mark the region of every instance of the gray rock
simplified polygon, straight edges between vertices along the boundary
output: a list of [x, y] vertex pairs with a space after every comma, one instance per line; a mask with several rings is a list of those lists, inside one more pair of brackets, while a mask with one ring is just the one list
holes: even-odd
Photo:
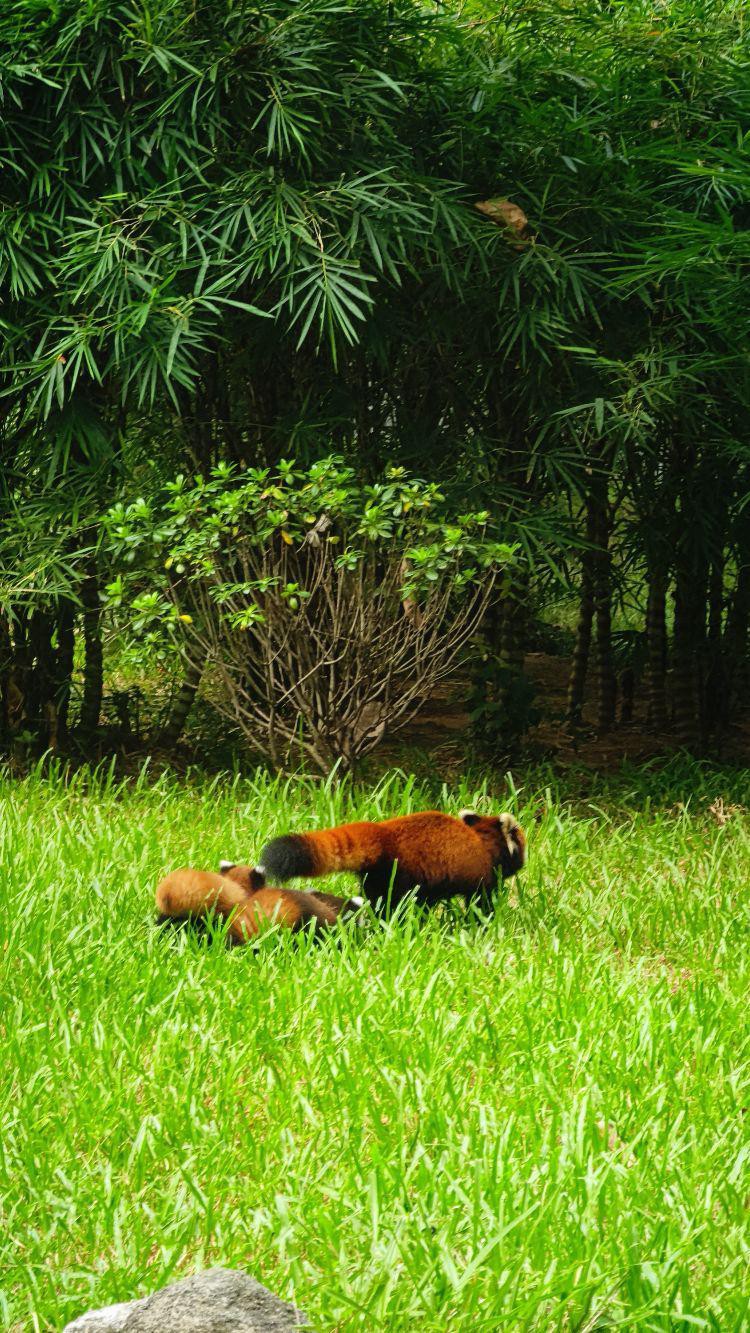
[[84, 1314], [66, 1326], [64, 1333], [122, 1333], [127, 1319], [136, 1306], [144, 1303], [138, 1300], [125, 1303], [117, 1304]]
[[177, 1282], [145, 1298], [89, 1312], [67, 1325], [63, 1333], [283, 1333], [309, 1327], [302, 1312], [282, 1301], [254, 1279], [240, 1272], [216, 1268]]

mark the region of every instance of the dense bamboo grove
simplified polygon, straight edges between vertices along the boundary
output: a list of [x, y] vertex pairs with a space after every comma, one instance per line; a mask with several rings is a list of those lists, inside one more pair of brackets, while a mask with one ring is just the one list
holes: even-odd
[[44, 13], [33, 0], [15, 0], [0, 13], [0, 250], [2, 525], [0, 529], [0, 746], [96, 751], [134, 735], [133, 700], [110, 669], [116, 651], [151, 653], [171, 682], [171, 708], [152, 709], [149, 741], [175, 745], [200, 681], [194, 662], [109, 597], [115, 566], [102, 517], [113, 504], [155, 494], [171, 477], [231, 463], [241, 470], [341, 453], [367, 481], [393, 463], [441, 485], [459, 507], [487, 509], [497, 539], [517, 545], [519, 556], [485, 625], [486, 667], [479, 683], [499, 731], [508, 730], [534, 625], [563, 592], [578, 602], [567, 702], [573, 727], [588, 703], [600, 732], [619, 726], [645, 698], [651, 727], [696, 750], [719, 744], [739, 713], [746, 683], [750, 584], [748, 316], [750, 65], [741, 5], [714, 1], [659, 4], [436, 5], [374, 0], [148, 0], [141, 5], [64, 0]]

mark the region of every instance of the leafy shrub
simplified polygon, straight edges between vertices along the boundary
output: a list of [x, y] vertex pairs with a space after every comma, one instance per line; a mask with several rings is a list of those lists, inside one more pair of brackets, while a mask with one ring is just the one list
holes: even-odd
[[180, 640], [189, 661], [218, 670], [223, 687], [218, 704], [239, 726], [246, 739], [278, 766], [296, 750], [324, 773], [336, 762], [348, 769], [378, 744], [386, 729], [396, 730], [411, 718], [435, 682], [451, 671], [463, 645], [477, 629], [499, 571], [513, 561], [513, 548], [492, 538], [486, 512], [455, 514], [439, 489], [392, 466], [375, 486], [362, 483], [340, 457], [331, 456], [305, 469], [284, 461], [275, 468], [240, 470], [222, 463], [206, 477], [176, 477], [157, 498], [114, 507], [104, 520], [108, 541], [123, 570], [108, 588], [109, 599], [151, 643], [165, 635]]

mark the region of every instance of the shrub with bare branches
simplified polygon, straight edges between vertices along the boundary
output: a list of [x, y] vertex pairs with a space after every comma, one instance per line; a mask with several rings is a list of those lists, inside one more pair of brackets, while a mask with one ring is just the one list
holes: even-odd
[[110, 540], [125, 560], [125, 571], [108, 589], [113, 602], [127, 608], [150, 633], [169, 631], [184, 634], [183, 652], [197, 665], [212, 665], [222, 680], [218, 704], [237, 724], [252, 746], [280, 766], [297, 752], [323, 773], [337, 762], [347, 770], [378, 744], [386, 730], [392, 732], [407, 723], [436, 682], [452, 671], [464, 646], [478, 627], [497, 576], [513, 560], [513, 548], [493, 538], [486, 513], [453, 514], [439, 487], [408, 476], [402, 468], [390, 468], [380, 484], [366, 485], [335, 455], [302, 470], [293, 463], [242, 472], [222, 464], [206, 478], [176, 478], [159, 501], [114, 507], [105, 521]]

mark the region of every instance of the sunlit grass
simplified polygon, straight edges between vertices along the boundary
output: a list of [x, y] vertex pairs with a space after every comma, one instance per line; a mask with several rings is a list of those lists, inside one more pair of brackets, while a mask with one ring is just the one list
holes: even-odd
[[372, 790], [268, 779], [227, 783], [52, 778], [3, 783], [0, 824], [2, 1021], [0, 1181], [0, 1318], [5, 1328], [54, 1329], [88, 1306], [129, 1298], [212, 1263], [240, 1266], [305, 1308], [318, 1329], [747, 1329], [750, 1197], [750, 778], [676, 763], [663, 776], [630, 774], [608, 783], [570, 779], [564, 793], [539, 771], [515, 794], [497, 789], [530, 829], [530, 865], [487, 923], [459, 910], [423, 919], [411, 908], [394, 921], [320, 945], [275, 934], [247, 951], [158, 932], [152, 924], [153, 886], [178, 863], [213, 867], [222, 855], [248, 859], [273, 832], [438, 804], [454, 811], [484, 797], [469, 785], [441, 794], [394, 775]]

